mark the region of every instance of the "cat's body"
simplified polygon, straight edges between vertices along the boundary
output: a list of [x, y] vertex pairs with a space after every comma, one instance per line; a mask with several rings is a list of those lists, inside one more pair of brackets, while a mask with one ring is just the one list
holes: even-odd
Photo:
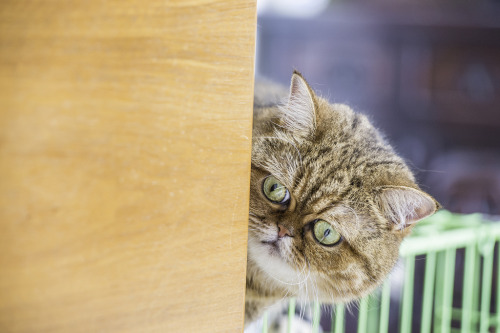
[[400, 242], [409, 232], [413, 223], [435, 212], [439, 205], [433, 198], [419, 189], [409, 168], [364, 116], [353, 112], [348, 106], [337, 104], [332, 105], [314, 93], [300, 74], [295, 72], [292, 77], [290, 91], [267, 82], [258, 83], [255, 88], [248, 254], [246, 298], [246, 324], [258, 318], [267, 307], [283, 298], [294, 297], [304, 300], [318, 300], [324, 302], [348, 302], [368, 294], [385, 278], [397, 260]]

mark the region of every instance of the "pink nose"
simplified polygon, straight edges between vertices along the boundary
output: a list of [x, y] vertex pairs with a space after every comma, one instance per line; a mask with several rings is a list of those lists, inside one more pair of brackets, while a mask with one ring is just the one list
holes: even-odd
[[278, 237], [281, 238], [285, 237], [286, 236], [291, 236], [291, 232], [286, 228], [283, 226], [279, 224], [278, 225]]

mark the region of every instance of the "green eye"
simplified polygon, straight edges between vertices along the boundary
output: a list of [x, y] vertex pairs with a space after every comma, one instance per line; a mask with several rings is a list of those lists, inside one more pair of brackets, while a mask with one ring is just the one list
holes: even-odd
[[290, 198], [289, 192], [286, 187], [279, 182], [274, 176], [268, 176], [265, 180], [263, 184], [263, 191], [268, 200], [272, 202], [277, 203], [284, 204], [288, 202]]
[[335, 230], [331, 224], [323, 220], [316, 220], [314, 223], [313, 230], [314, 238], [321, 244], [327, 246], [332, 246], [338, 243], [341, 239], [341, 235]]

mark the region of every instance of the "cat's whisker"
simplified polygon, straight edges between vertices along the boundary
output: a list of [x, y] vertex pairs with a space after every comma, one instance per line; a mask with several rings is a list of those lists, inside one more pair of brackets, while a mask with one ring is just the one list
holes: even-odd
[[305, 309], [304, 300], [302, 299], [300, 299], [300, 309], [299, 316], [302, 320], [304, 317], [305, 312], [304, 314]]
[[333, 306], [334, 306], [335, 302], [335, 297], [334, 299], [333, 291], [331, 290], [327, 293], [329, 293], [331, 300], [330, 304]]

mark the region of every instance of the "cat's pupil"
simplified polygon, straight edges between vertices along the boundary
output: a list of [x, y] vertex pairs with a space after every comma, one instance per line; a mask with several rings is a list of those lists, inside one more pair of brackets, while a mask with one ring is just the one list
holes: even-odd
[[271, 192], [275, 190], [276, 190], [276, 189], [278, 186], [279, 185], [275, 183], [271, 186], [270, 190]]
[[331, 230], [330, 229], [326, 229], [324, 232], [324, 236], [325, 238], [330, 234]]

